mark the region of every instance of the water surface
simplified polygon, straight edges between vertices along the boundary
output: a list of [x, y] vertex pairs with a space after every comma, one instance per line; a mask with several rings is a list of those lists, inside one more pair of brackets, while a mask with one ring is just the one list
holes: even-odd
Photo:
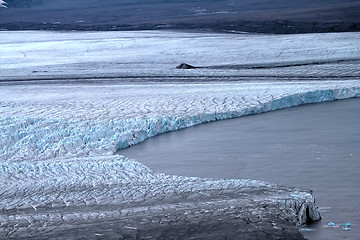
[[[235, 119], [204, 124], [175, 132], [165, 134], [149, 139], [142, 143], [118, 152], [126, 157], [133, 158], [149, 167], [154, 171], [177, 175], [219, 178], [246, 178], [263, 180], [282, 185], [293, 186], [312, 189], [323, 218], [321, 222], [308, 226], [312, 230], [303, 232], [308, 239], [357, 239], [360, 234], [360, 218], [359, 214], [360, 184], [360, 99], [352, 99], [326, 103], [303, 106]], [[344, 231], [339, 225], [349, 221], [352, 225], [350, 231]], [[327, 227], [329, 221], [336, 223], [336, 227]]]

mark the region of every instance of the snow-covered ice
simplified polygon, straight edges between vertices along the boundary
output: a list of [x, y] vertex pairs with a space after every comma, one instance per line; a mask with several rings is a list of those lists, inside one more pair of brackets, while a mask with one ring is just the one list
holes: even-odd
[[[311, 194], [304, 190], [281, 187], [259, 181], [241, 180], [218, 180], [169, 176], [153, 172], [144, 165], [113, 154], [119, 149], [128, 147], [156, 135], [207, 122], [265, 112], [303, 104], [323, 102], [360, 96], [359, 66], [353, 63], [358, 63], [360, 35], [355, 33], [333, 34], [277, 35], [268, 36], [146, 31], [140, 32], [84, 33], [23, 32], [0, 32], [0, 68], [0, 179], [3, 187], [0, 191], [0, 206], [4, 213], [1, 217], [0, 236], [20, 237], [24, 234], [51, 231], [61, 224], [77, 224], [81, 221], [88, 223], [95, 219], [113, 219], [124, 215], [114, 208], [119, 206], [136, 220], [145, 207], [163, 206], [161, 211], [152, 209], [154, 215], [172, 211], [163, 209], [187, 205], [185, 199], [209, 200], [215, 193], [230, 194], [230, 199], [218, 199], [211, 204], [213, 212], [224, 208], [223, 202], [236, 208], [243, 204], [251, 206], [247, 201], [254, 201], [252, 205], [258, 216], [274, 211], [286, 212], [295, 223], [300, 224], [320, 217]], [[181, 61], [208, 68], [185, 70], [174, 69]], [[258, 208], [265, 203], [273, 206], [270, 211]], [[268, 81], [256, 79], [257, 73], [272, 80]], [[192, 209], [202, 208], [198, 203], [191, 202]], [[280, 81], [273, 77], [275, 73], [281, 77], [288, 76]], [[324, 80], [309, 80], [309, 76], [315, 76]], [[264, 191], [254, 198], [252, 191]], [[20, 214], [14, 213], [20, 209], [26, 211]], [[54, 213], [45, 213], [50, 208]], [[82, 79], [89, 79], [83, 84]]]
[[[359, 76], [360, 33], [339, 33], [284, 35], [223, 34], [216, 33], [167, 31], [111, 32], [47, 32], [25, 31], [23, 32], [0, 32], [1, 38], [0, 79], [24, 79], [39, 78], [50, 79], [62, 77], [67, 78], [76, 76], [87, 77], [123, 77], [136, 76], [147, 77], [166, 76], [170, 78], [174, 76], [193, 76], [192, 81], [200, 80], [202, 75], [207, 81], [211, 77], [220, 76], [222, 81], [231, 76], [263, 76], [268, 80], [272, 77], [308, 77], [312, 78], [321, 77], [344, 77]], [[174, 71], [175, 66], [183, 62], [196, 66], [211, 67], [211, 72], [207, 69], [196, 69], [196, 71]], [[269, 66], [269, 64], [286, 65], [296, 65], [292, 67], [269, 69], [256, 68], [251, 70], [245, 66]]]
[[105, 86], [61, 85], [26, 85], [2, 87], [0, 99], [1, 108], [0, 129], [2, 137], [0, 141], [0, 157], [5, 160], [46, 159], [62, 156], [81, 156], [111, 154], [119, 149], [128, 147], [144, 140], [149, 137], [202, 123], [265, 112], [308, 103], [313, 103], [360, 96], [360, 88], [359, 81], [299, 82], [282, 82], [269, 83], [249, 82], [186, 84], [150, 84], [130, 85], [126, 84]]

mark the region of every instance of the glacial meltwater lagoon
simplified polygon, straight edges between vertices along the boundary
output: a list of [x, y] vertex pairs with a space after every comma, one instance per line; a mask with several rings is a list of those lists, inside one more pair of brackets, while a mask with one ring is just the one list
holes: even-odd
[[[298, 228], [301, 224], [320, 220], [319, 205], [323, 220], [313, 226], [301, 226], [300, 231], [311, 239], [358, 239], [359, 233], [358, 203], [359, 195], [359, 99], [296, 108], [226, 121], [201, 125], [203, 123], [306, 104], [360, 97], [360, 33], [278, 34], [235, 34], [212, 32], [156, 30], [152, 31], [118, 31], [104, 32], [0, 31], [0, 239], [173, 239], [239, 239], [254, 240], [303, 239]], [[174, 131], [196, 125], [200, 126], [160, 136], [137, 145], [144, 140], [166, 132]], [[181, 62], [200, 67], [193, 69], [176, 69]], [[131, 160], [114, 153], [133, 145], [121, 154], [137, 159]], [[345, 232], [339, 225], [350, 222], [351, 226]], [[326, 227], [329, 221], [334, 222], [335, 227]]]
[[[357, 239], [360, 234], [360, 209], [359, 205], [360, 193], [360, 99], [350, 99], [326, 103], [307, 105], [261, 114], [205, 124], [161, 135], [147, 140], [139, 144], [118, 152], [126, 157], [135, 159], [155, 171], [173, 175], [237, 179], [241, 178], [258, 179], [282, 185], [312, 189], [322, 215], [322, 220], [317, 223], [304, 227], [302, 232], [308, 239]], [[351, 222], [350, 230], [344, 231], [340, 224]], [[329, 227], [328, 222], [335, 222], [335, 226]]]

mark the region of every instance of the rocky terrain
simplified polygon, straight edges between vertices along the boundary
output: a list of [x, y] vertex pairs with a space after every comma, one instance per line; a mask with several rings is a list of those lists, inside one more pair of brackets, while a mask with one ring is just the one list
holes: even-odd
[[338, 32], [351, 31], [359, 31], [360, 25], [360, 0], [345, 0], [317, 1], [303, 0], [294, 2], [281, 0], [274, 1], [262, 0], [251, 1], [213, 0], [206, 0], [192, 1], [188, 0], [178, 1], [173, 0], [169, 1], [154, 0], [148, 1], [139, 0], [133, 1], [119, 1], [111, 0], [103, 1], [95, 0], [65, 1], [43, 0], [19, 1], [7, 0], [8, 8], [0, 8], [0, 29], [5, 30], [27, 30], [31, 29], [56, 30], [133, 30], [156, 29], [204, 29], [216, 31], [247, 32], [274, 33]]

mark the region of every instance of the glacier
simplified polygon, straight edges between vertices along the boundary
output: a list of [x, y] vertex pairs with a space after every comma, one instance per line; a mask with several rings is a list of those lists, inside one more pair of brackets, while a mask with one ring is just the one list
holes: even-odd
[[317, 103], [342, 99], [360, 96], [360, 87], [351, 87], [349, 88], [322, 90], [318, 90], [293, 94], [276, 99], [249, 107], [231, 111], [207, 113], [186, 116], [150, 116], [143, 118], [139, 117], [124, 119], [97, 120], [95, 121], [88, 120], [64, 119], [53, 119], [17, 117], [0, 117], [0, 132], [2, 136], [0, 143], [1, 150], [0, 155], [1, 159], [7, 160], [42, 159], [48, 159], [63, 156], [77, 156], [110, 155], [121, 149], [126, 148], [143, 141], [148, 138], [164, 133], [208, 122], [244, 116], [266, 112], [304, 104]]
[[[160, 134], [204, 123], [261, 113], [301, 105], [360, 97], [358, 33], [262, 36], [209, 33], [188, 33], [159, 31], [96, 33], [31, 32], [0, 32], [0, 170], [0, 238], [21, 239], [66, 239], [83, 236], [89, 239], [132, 239], [153, 237], [159, 239], [180, 239], [191, 236], [203, 239], [245, 236], [249, 239], [268, 238], [304, 239], [296, 227], [321, 218], [315, 199], [310, 190], [275, 185], [267, 182], [242, 179], [205, 179], [193, 177], [171, 176], [153, 171], [136, 160], [131, 160], [116, 154], [117, 150], [126, 148]], [[318, 61], [322, 64], [263, 69], [249, 69], [245, 66], [259, 66], [280, 63], [285, 66], [291, 62], [313, 63]], [[205, 68], [179, 71], [175, 69], [179, 56], [183, 60]], [[183, 44], [189, 44], [189, 48], [183, 49]], [[245, 50], [237, 52], [233, 48]], [[275, 73], [282, 77], [272, 77]], [[219, 52], [225, 53], [219, 58]]]
[[[2, 213], [0, 215], [0, 237], [14, 239], [24, 238], [29, 239], [46, 239], [51, 236], [60, 239], [67, 239], [76, 236], [87, 236], [91, 239], [96, 239], [100, 236], [104, 239], [131, 239], [151, 237], [159, 239], [181, 239], [190, 230], [197, 230], [188, 223], [198, 223], [197, 229], [201, 228], [201, 220], [207, 224], [209, 237], [214, 233], [211, 229], [219, 231], [217, 218], [223, 218], [227, 226], [236, 229], [236, 234], [257, 231], [250, 223], [257, 224], [261, 223], [270, 229], [264, 231], [263, 235], [268, 237], [283, 236], [284, 229], [295, 234], [290, 224], [300, 225], [306, 221], [317, 220], [320, 216], [311, 193], [299, 189], [282, 187], [260, 181], [246, 180], [203, 179], [192, 177], [169, 176], [156, 173], [139, 163], [120, 156], [100, 156], [98, 157], [75, 158], [69, 159], [63, 158], [53, 161], [2, 163], [0, 178], [3, 185], [0, 191]], [[220, 234], [234, 234], [234, 232], [227, 232], [223, 229]], [[214, 234], [213, 239], [221, 235]]]
[[[128, 78], [138, 81], [157, 79], [163, 81], [162, 77], [167, 77], [171, 82], [174, 77], [178, 77], [185, 81], [209, 81], [216, 77], [218, 81], [246, 79], [263, 79], [267, 81], [274, 79], [307, 79], [311, 80], [322, 79], [357, 79], [359, 72], [359, 61], [360, 51], [359, 47], [360, 33], [295, 34], [281, 35], [251, 34], [230, 34], [195, 31], [147, 31], [77, 32], [25, 31], [2, 31], [0, 41], [1, 45], [0, 68], [0, 80], [66, 80], [86, 79], [95, 80], [101, 76], [101, 80]], [[174, 68], [183, 62], [199, 67], [209, 67], [182, 71]], [[275, 68], [260, 68], [263, 66], [275, 66]], [[293, 66], [276, 68], [293, 64]], [[296, 66], [300, 63], [305, 65]]]
[[[320, 90], [290, 95], [239, 111], [226, 112], [183, 117], [152, 117], [121, 120], [83, 121], [70, 119], [55, 120], [19, 117], [1, 117], [2, 151], [0, 173], [2, 185], [0, 195], [2, 211], [0, 233], [1, 237], [38, 239], [61, 235], [65, 240], [76, 233], [94, 237], [98, 234], [104, 238], [145, 238], [149, 236], [161, 239], [185, 236], [192, 228], [181, 229], [190, 221], [196, 221], [199, 217], [208, 224], [206, 228], [217, 229], [218, 223], [212, 222], [215, 216], [226, 217], [229, 228], [234, 224], [248, 234], [253, 231], [246, 226], [251, 222], [272, 230], [264, 233], [269, 240], [284, 233], [278, 229], [286, 229], [291, 232], [291, 223], [298, 226], [321, 218], [311, 191], [279, 186], [261, 181], [244, 180], [207, 179], [173, 176], [156, 173], [136, 161], [113, 155], [116, 150], [127, 147], [159, 134], [207, 122], [265, 112], [298, 105], [355, 97], [360, 97], [360, 86], [342, 89]], [[107, 228], [98, 221], [131, 227], [120, 228], [115, 235], [112, 228]], [[214, 232], [208, 231], [206, 237], [217, 236]], [[113, 234], [108, 234], [97, 229], [106, 229]], [[82, 226], [92, 225], [92, 231]], [[265, 220], [263, 219], [278, 219], [282, 221]], [[234, 216], [242, 216], [241, 220]]]

